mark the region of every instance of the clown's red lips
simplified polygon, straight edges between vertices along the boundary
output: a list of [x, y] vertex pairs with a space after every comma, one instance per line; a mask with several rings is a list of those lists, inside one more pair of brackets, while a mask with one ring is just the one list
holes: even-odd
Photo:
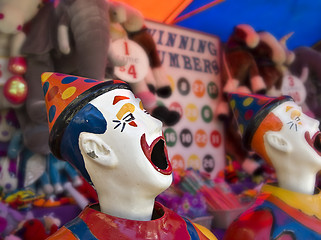
[[321, 156], [321, 133], [319, 132], [315, 133], [313, 137], [311, 139], [309, 132], [305, 132], [305, 138], [309, 145]]
[[146, 141], [146, 137], [144, 133], [141, 137], [141, 146], [144, 153], [146, 157], [157, 171], [165, 175], [170, 175], [172, 172], [172, 167], [168, 159], [168, 155], [164, 137], [162, 136], [161, 136], [157, 138], [152, 142], [150, 147]]

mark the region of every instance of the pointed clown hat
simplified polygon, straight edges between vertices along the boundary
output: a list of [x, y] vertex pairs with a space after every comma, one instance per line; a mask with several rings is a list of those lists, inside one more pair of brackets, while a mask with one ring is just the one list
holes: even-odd
[[62, 159], [60, 152], [60, 143], [65, 130], [69, 123], [78, 111], [90, 101], [109, 91], [117, 88], [130, 89], [128, 85], [124, 82], [119, 80], [103, 81], [57, 73], [46, 72], [41, 76], [44, 95], [46, 103], [48, 123], [50, 135], [49, 136], [49, 143], [52, 153], [58, 158]]
[[266, 116], [276, 107], [286, 101], [294, 101], [290, 96], [270, 97], [262, 95], [255, 94], [237, 93], [230, 93], [228, 96], [229, 103], [232, 110], [237, 121], [240, 132], [242, 136], [243, 143], [246, 149], [251, 150], [251, 144], [252, 138], [257, 129]]

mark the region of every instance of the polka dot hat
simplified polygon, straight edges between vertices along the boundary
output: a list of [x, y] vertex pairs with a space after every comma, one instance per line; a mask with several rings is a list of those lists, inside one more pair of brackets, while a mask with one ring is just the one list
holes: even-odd
[[129, 86], [124, 82], [119, 80], [103, 81], [75, 76], [57, 73], [46, 72], [41, 76], [44, 95], [46, 103], [49, 129], [50, 132], [49, 141], [50, 146], [53, 153], [56, 157], [61, 158], [60, 153], [60, 142], [66, 127], [75, 114], [85, 105], [91, 100], [108, 91], [117, 88], [124, 88], [129, 89]]
[[273, 109], [282, 103], [286, 101], [294, 101], [290, 96], [270, 97], [262, 95], [255, 94], [237, 93], [230, 93], [228, 96], [230, 106], [238, 123], [238, 127], [242, 136], [243, 142], [246, 148], [250, 151], [251, 141], [253, 136], [256, 130], [262, 121], [267, 115]]

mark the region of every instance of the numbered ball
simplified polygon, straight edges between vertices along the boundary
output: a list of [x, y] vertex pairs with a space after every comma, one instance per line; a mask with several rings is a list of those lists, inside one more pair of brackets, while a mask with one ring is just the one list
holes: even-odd
[[5, 83], [3, 91], [4, 95], [9, 102], [13, 104], [23, 104], [26, 99], [28, 90], [26, 81], [20, 76], [13, 76]]

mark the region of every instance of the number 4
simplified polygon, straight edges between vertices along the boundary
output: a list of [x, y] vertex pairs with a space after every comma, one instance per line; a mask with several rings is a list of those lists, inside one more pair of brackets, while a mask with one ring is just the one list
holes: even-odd
[[133, 75], [133, 79], [134, 77], [136, 80], [137, 76], [136, 72], [135, 67], [134, 65], [130, 65], [129, 69], [128, 70], [128, 74]]

